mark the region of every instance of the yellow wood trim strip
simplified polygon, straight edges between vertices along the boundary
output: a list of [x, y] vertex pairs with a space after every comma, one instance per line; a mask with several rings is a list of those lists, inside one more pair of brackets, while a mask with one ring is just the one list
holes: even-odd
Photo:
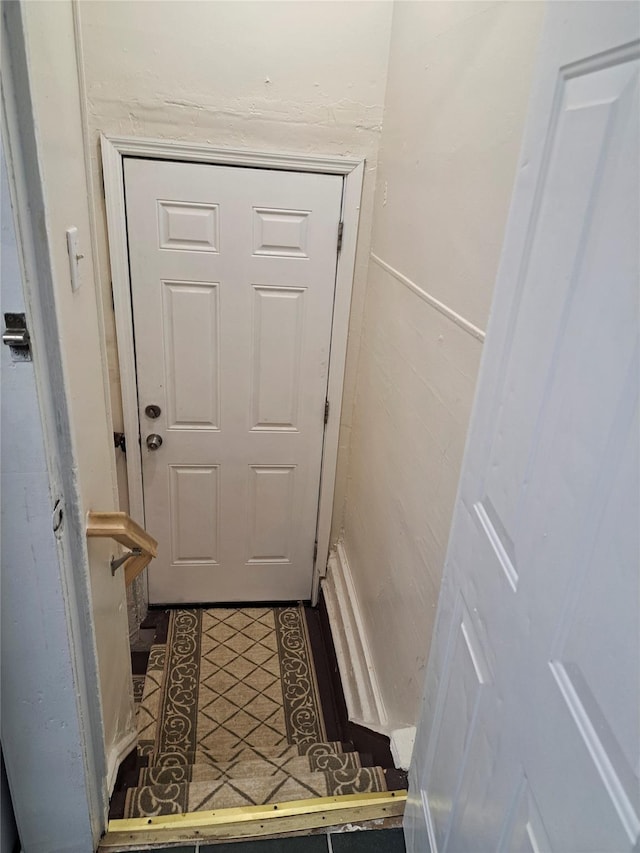
[[86, 532], [88, 537], [104, 537], [111, 538], [123, 545], [130, 548], [138, 547], [153, 557], [157, 556], [157, 541], [139, 525], [124, 512], [105, 512], [89, 511], [87, 515], [87, 527]]
[[404, 802], [399, 802], [389, 806], [374, 807], [370, 806], [365, 809], [349, 808], [324, 814], [312, 814], [290, 817], [282, 817], [277, 821], [271, 821], [260, 823], [229, 824], [209, 829], [205, 828], [186, 830], [160, 830], [148, 832], [116, 833], [107, 833], [101, 840], [97, 853], [136, 853], [178, 843], [213, 842], [236, 841], [241, 839], [278, 838], [285, 836], [313, 834], [313, 830], [329, 830], [333, 827], [356, 824], [360, 828], [378, 829], [380, 822], [392, 822], [402, 817], [404, 810]]
[[406, 791], [343, 795], [334, 797], [316, 798], [266, 805], [250, 806], [145, 818], [122, 819], [109, 821], [108, 834], [119, 833], [177, 829], [212, 828], [226, 825], [253, 822], [263, 822], [281, 818], [314, 814], [325, 814], [349, 808], [364, 811], [369, 807], [379, 808], [401, 803], [403, 807], [407, 796]]
[[145, 830], [108, 832], [101, 840], [98, 853], [137, 853], [179, 843], [210, 842], [219, 842], [262, 837], [281, 837], [286, 834], [309, 834], [314, 830], [322, 830], [347, 824], [357, 824], [364, 827], [383, 821], [394, 821], [403, 816], [405, 806], [406, 792], [397, 792], [392, 803], [352, 805], [329, 811], [313, 812], [289, 816], [274, 814], [277, 819], [263, 819], [214, 825], [201, 824], [197, 827], [182, 825], [161, 829], [147, 826]]
[[404, 815], [404, 801], [389, 806], [369, 807], [365, 809], [349, 808], [324, 814], [312, 814], [281, 818], [277, 821], [228, 824], [209, 829], [205, 828], [186, 830], [160, 830], [147, 832], [117, 833], [107, 833], [101, 840], [97, 853], [135, 853], [175, 844], [237, 841], [241, 839], [278, 838], [285, 836], [314, 834], [313, 830], [329, 830], [333, 827], [356, 824], [360, 828], [378, 829], [381, 822], [392, 823]]

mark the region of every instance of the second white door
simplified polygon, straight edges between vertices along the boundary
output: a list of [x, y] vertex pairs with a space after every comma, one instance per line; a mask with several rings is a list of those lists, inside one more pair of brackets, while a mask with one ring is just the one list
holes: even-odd
[[639, 286], [640, 14], [636, 3], [557, 3], [549, 3], [527, 126], [509, 219], [449, 544], [410, 779], [410, 793], [405, 818], [409, 853], [637, 853], [640, 849], [640, 603], [639, 374]]
[[342, 188], [342, 177], [128, 158], [124, 163], [146, 527], [159, 541], [159, 555], [148, 572], [151, 603], [298, 600], [310, 597], [313, 570]]

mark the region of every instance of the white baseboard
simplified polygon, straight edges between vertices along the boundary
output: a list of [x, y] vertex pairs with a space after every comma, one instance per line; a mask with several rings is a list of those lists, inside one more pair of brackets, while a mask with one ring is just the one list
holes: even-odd
[[395, 729], [391, 732], [390, 741], [390, 747], [396, 768], [408, 770], [410, 765], [416, 736], [416, 726]]
[[329, 556], [327, 576], [322, 580], [322, 585], [345, 698], [350, 721], [386, 735], [390, 734], [387, 723], [387, 717], [373, 664], [372, 657], [344, 545], [339, 543]]
[[110, 797], [113, 792], [119, 767], [123, 760], [136, 745], [137, 741], [137, 730], [134, 730], [128, 733], [112, 746], [107, 757], [107, 787]]

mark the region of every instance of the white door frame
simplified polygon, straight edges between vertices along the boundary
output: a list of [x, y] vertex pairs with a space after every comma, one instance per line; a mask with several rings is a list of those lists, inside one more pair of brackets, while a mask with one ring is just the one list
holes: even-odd
[[142, 458], [140, 452], [134, 452], [135, 443], [132, 439], [140, 434], [125, 206], [123, 157], [133, 157], [339, 175], [345, 176], [342, 206], [343, 238], [337, 263], [327, 396], [330, 406], [324, 437], [316, 537], [318, 544], [312, 583], [312, 603], [316, 604], [320, 577], [324, 576], [328, 559], [341, 413], [349, 318], [364, 167], [364, 160], [318, 157], [281, 153], [266, 153], [228, 149], [219, 149], [176, 141], [101, 135], [102, 160], [109, 249], [125, 433], [130, 439], [126, 456], [130, 516], [145, 526], [142, 478]]

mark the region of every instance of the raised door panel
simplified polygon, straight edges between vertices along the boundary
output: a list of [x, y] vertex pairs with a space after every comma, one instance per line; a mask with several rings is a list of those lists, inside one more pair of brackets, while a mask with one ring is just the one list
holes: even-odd
[[500, 844], [499, 853], [552, 853], [552, 849], [539, 808], [530, 788], [526, 775], [522, 774], [516, 789], [516, 793], [504, 827], [503, 837]]
[[171, 556], [173, 565], [199, 563], [214, 564], [218, 562], [219, 524], [219, 466], [171, 465], [169, 478], [171, 525]]
[[207, 282], [163, 281], [163, 325], [168, 429], [218, 429], [220, 414], [219, 285]]
[[[509, 342], [503, 358], [504, 371], [495, 393], [495, 421], [480, 490], [482, 497], [473, 504], [481, 527], [491, 541], [509, 584], [515, 591], [523, 567], [518, 557], [521, 535], [530, 530], [526, 500], [531, 473], [537, 457], [542, 418], [549, 403], [548, 392], [557, 382], [559, 341], [576, 331], [568, 326], [577, 302], [584, 299], [582, 270], [592, 263], [593, 237], [606, 222], [599, 215], [617, 189], [614, 176], [606, 173], [614, 167], [621, 147], [629, 143], [627, 121], [630, 100], [637, 97], [637, 72], [634, 61], [603, 68], [570, 70], [562, 77], [546, 143], [548, 154], [538, 184], [537, 202], [529, 228], [529, 239], [518, 276], [522, 295], [510, 324]], [[592, 359], [601, 357], [589, 337], [589, 327], [579, 330], [586, 354], [590, 351]], [[618, 236], [619, 245], [631, 245], [626, 233]], [[608, 219], [611, 225], [620, 220], [616, 217]], [[585, 307], [594, 316], [590, 302]]]
[[249, 488], [249, 553], [248, 562], [253, 564], [290, 563], [292, 559], [292, 548], [295, 542], [294, 527], [294, 503], [296, 466], [251, 466]]
[[631, 840], [637, 838], [640, 833], [640, 729], [637, 722], [640, 705], [640, 674], [638, 644], [631, 639], [640, 637], [640, 575], [640, 550], [637, 521], [640, 517], [638, 437], [640, 433], [636, 390], [629, 388], [631, 406], [636, 405], [634, 416], [627, 424], [626, 437], [621, 437], [617, 458], [611, 458], [605, 482], [600, 483], [602, 497], [584, 548], [579, 555], [554, 639], [549, 664], [557, 689], [563, 697], [578, 743], [600, 778], [600, 787], [617, 813], [617, 819]]
[[193, 202], [165, 201], [158, 201], [158, 221], [159, 245], [161, 249], [192, 251], [218, 252], [219, 242], [219, 206], [215, 204], [205, 204]]
[[[569, 682], [576, 698], [582, 697], [580, 717], [590, 720], [590, 727], [608, 747], [602, 749], [636, 813], [636, 822], [640, 817], [640, 789], [639, 784], [640, 730], [637, 711], [640, 707], [640, 672], [636, 665], [637, 656], [630, 641], [635, 626], [638, 637], [638, 604], [640, 597], [638, 530], [636, 524], [640, 514], [636, 473], [640, 467], [637, 438], [640, 426], [636, 415], [619, 461], [618, 474], [587, 559], [573, 588], [554, 650], [554, 668], [564, 670], [562, 681]], [[606, 599], [610, 605], [603, 611], [602, 603]]]
[[258, 256], [296, 258], [309, 258], [307, 245], [310, 211], [281, 210], [264, 208], [254, 208], [253, 239], [253, 253]]
[[254, 285], [251, 408], [251, 430], [275, 430], [296, 431], [298, 427], [298, 417], [300, 393], [302, 346], [304, 341], [305, 289]]
[[460, 794], [477, 763], [477, 750], [482, 747], [482, 733], [477, 730], [482, 728], [483, 707], [486, 703], [490, 678], [487, 664], [463, 596], [459, 594], [454, 610], [449, 641], [448, 657], [444, 667], [440, 695], [431, 736], [430, 754], [427, 759], [424, 775], [431, 802], [431, 832], [435, 850], [445, 849], [449, 837], [458, 817], [458, 812], [465, 807]]
[[[638, 209], [638, 122], [631, 119], [638, 100], [638, 60], [624, 51], [610, 57], [611, 66], [603, 69], [599, 58], [580, 67], [581, 74], [567, 80], [566, 112], [597, 118], [598, 159], [589, 182], [590, 205], [583, 217], [580, 242], [571, 253], [571, 274], [562, 308], [562, 321], [551, 351], [551, 360], [535, 420], [535, 444], [530, 448], [526, 476], [518, 501], [521, 515], [519, 538], [529, 561], [547, 565], [553, 547], [580, 549], [588, 504], [603, 494], [598, 486], [599, 470], [610, 468], [610, 455], [618, 435], [626, 435], [637, 377], [638, 313], [637, 259]], [[565, 174], [575, 175], [575, 183], [586, 181], [581, 167], [574, 165], [583, 147], [576, 138], [573, 158], [568, 150], [562, 163]], [[545, 542], [538, 543], [536, 531], [526, 521], [534, 513], [545, 525]], [[546, 185], [543, 192], [553, 200], [560, 192], [554, 184]], [[564, 216], [570, 220], [576, 213], [567, 208]], [[530, 362], [535, 356], [535, 346], [532, 342]], [[544, 494], [550, 495], [550, 501], [540, 503]], [[568, 579], [568, 572], [555, 576]]]

